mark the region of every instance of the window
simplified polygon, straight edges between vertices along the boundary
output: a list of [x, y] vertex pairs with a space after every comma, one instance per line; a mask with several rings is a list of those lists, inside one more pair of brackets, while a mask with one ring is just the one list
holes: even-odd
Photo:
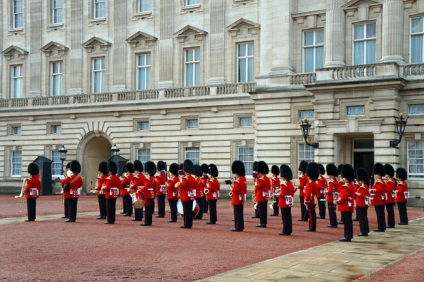
[[185, 150], [185, 159], [188, 159], [192, 161], [194, 165], [195, 164], [199, 164], [200, 162], [200, 151], [199, 147], [186, 147]]
[[302, 120], [305, 118], [306, 118], [310, 120], [314, 119], [315, 118], [314, 111], [315, 110], [300, 110], [299, 113], [299, 119]]
[[50, 133], [53, 134], [60, 134], [61, 132], [61, 125], [53, 124], [50, 127]]
[[136, 82], [136, 89], [139, 90], [143, 90], [150, 89], [151, 71], [151, 57], [149, 53], [145, 53], [147, 54], [141, 54], [137, 55], [137, 59]]
[[13, 0], [13, 25], [12, 23], [13, 28], [17, 29], [19, 28], [23, 28], [23, 13], [22, 0]]
[[60, 159], [60, 155], [61, 156], [59, 151], [52, 151], [51, 154], [52, 163], [51, 166], [52, 171], [52, 175], [62, 175], [62, 160]]
[[150, 153], [150, 148], [139, 148], [137, 151], [137, 159], [144, 165], [147, 161], [151, 160]]
[[11, 66], [11, 98], [22, 98], [23, 94], [23, 66], [21, 65], [14, 65], [16, 66]]
[[239, 127], [252, 127], [252, 117], [240, 117], [239, 120]]
[[150, 126], [149, 127], [149, 122], [147, 121], [142, 121], [138, 122], [138, 130], [141, 131], [145, 131], [149, 130]]
[[186, 120], [186, 129], [197, 129], [198, 127], [198, 119], [190, 119]]
[[94, 18], [96, 19], [101, 18], [105, 18], [105, 0], [94, 0]]
[[22, 164], [22, 152], [19, 150], [14, 150], [13, 152], [12, 150], [11, 163], [12, 161], [11, 166], [12, 170], [11, 172], [12, 176], [21, 176]]
[[189, 49], [186, 49], [184, 58], [185, 62], [185, 80], [184, 85], [187, 86], [196, 86], [200, 84], [200, 48], [193, 48]]
[[101, 58], [96, 58], [92, 60], [92, 92], [95, 93], [101, 93], [105, 91], [105, 58], [103, 57]]
[[150, 5], [150, 0], [138, 0], [137, 2], [138, 7], [137, 11], [140, 13], [145, 12], [147, 12], [151, 10]]
[[314, 147], [308, 145], [303, 143], [299, 144], [298, 145], [298, 158], [299, 162], [303, 160], [307, 161], [308, 163], [314, 161]]
[[424, 104], [420, 104], [418, 105], [409, 105], [409, 115], [424, 115]]
[[21, 126], [13, 126], [9, 129], [11, 129], [11, 135], [21, 135]]
[[411, 33], [410, 54], [410, 62], [413, 63], [419, 63], [423, 62], [424, 54], [424, 20], [423, 16], [418, 18], [412, 18], [411, 21]]
[[408, 173], [410, 178], [424, 178], [424, 141], [413, 141], [407, 143], [408, 149]]
[[194, 5], [199, 4], [199, 0], [185, 0], [186, 2], [186, 6]]
[[253, 146], [246, 146], [244, 147], [238, 147], [238, 160], [242, 161], [243, 162], [245, 166], [245, 170], [246, 176], [248, 175], [252, 175], [253, 172], [252, 169], [254, 158], [254, 150]]
[[254, 46], [253, 42], [248, 42], [250, 43], [244, 43], [238, 44], [237, 51], [237, 58], [238, 73], [237, 82], [249, 82], [254, 80]]
[[51, 11], [51, 18], [52, 24], [59, 24], [63, 22], [63, 0], [52, 0]]
[[347, 109], [347, 115], [350, 116], [364, 116], [365, 112], [365, 107], [363, 106], [348, 106]]
[[50, 95], [53, 96], [58, 96], [62, 95], [62, 88], [63, 70], [63, 66], [62, 62], [52, 62], [50, 65]]
[[323, 30], [312, 31], [304, 32], [304, 44], [303, 42], [304, 50], [304, 60], [303, 62], [304, 72], [308, 73], [311, 72], [315, 72], [315, 70], [323, 67], [324, 49], [324, 39]]
[[369, 23], [367, 24], [362, 24], [354, 25], [353, 30], [354, 35], [353, 42], [353, 65], [374, 64], [376, 63], [376, 23]]

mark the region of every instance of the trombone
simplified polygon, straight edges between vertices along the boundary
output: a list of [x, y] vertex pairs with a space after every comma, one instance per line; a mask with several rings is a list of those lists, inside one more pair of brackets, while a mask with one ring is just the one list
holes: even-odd
[[19, 211], [22, 212], [24, 204], [25, 194], [25, 186], [27, 179], [24, 179], [22, 183], [21, 191], [19, 196], [15, 196], [15, 198], [20, 198], [22, 199], [19, 207]]

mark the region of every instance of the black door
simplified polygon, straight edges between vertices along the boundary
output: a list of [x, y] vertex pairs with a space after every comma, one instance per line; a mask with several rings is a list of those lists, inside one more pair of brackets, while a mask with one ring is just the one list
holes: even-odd
[[359, 168], [364, 168], [368, 173], [371, 179], [371, 183], [373, 183], [372, 178], [373, 180], [373, 176], [374, 156], [374, 152], [354, 152], [353, 158], [354, 160], [354, 166], [355, 170]]

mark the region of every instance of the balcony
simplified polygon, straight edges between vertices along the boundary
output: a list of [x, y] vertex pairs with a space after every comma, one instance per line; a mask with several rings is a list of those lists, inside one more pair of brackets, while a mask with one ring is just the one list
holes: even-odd
[[69, 95], [59, 96], [38, 97], [9, 99], [0, 99], [0, 110], [6, 108], [31, 108], [51, 106], [58, 106], [62, 105], [66, 106], [78, 104], [81, 105], [89, 105], [101, 103], [109, 104], [129, 101], [131, 102], [144, 100], [173, 99], [186, 99], [192, 97], [227, 95], [232, 95], [253, 92], [256, 90], [256, 83], [239, 83], [237, 84], [228, 84], [213, 86], [202, 86], [178, 88], [166, 89], [158, 89], [135, 91], [130, 91], [107, 93], [105, 93]]

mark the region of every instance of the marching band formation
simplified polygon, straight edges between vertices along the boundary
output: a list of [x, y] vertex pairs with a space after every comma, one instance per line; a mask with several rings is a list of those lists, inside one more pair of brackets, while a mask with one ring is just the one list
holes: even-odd
[[[383, 232], [388, 228], [395, 228], [394, 204], [398, 206], [400, 220], [399, 225], [408, 225], [407, 204], [409, 195], [407, 183], [407, 171], [403, 168], [399, 168], [395, 171], [392, 165], [376, 163], [373, 168], [374, 182], [371, 187], [370, 177], [365, 169], [361, 168], [356, 170], [349, 164], [339, 165], [329, 164], [325, 167], [319, 163], [302, 161], [299, 165], [299, 183], [297, 187], [293, 184], [293, 173], [290, 167], [284, 164], [279, 167], [275, 165], [271, 166], [271, 179], [267, 176], [270, 171], [266, 161], [254, 161], [253, 166], [253, 189], [252, 198], [256, 214], [251, 218], [260, 218], [256, 227], [267, 228], [267, 214], [268, 200], [273, 213], [269, 216], [277, 216], [281, 213], [283, 228], [279, 235], [288, 236], [292, 235], [292, 216], [291, 211], [294, 195], [298, 189], [301, 212], [300, 221], [308, 221], [308, 232], [315, 232], [317, 218], [325, 219], [327, 205], [329, 220], [328, 228], [337, 228], [339, 223], [344, 225], [344, 235], [339, 241], [350, 242], [353, 237], [353, 221], [352, 214], [355, 213], [360, 229], [358, 236], [369, 236], [368, 207], [374, 206], [377, 217], [377, 228], [373, 232]], [[155, 198], [158, 206], [157, 218], [165, 218], [165, 198], [170, 208], [170, 224], [178, 221], [178, 212], [183, 218], [183, 224], [179, 228], [191, 228], [195, 219], [202, 219], [204, 213], [209, 213], [209, 220], [205, 224], [216, 224], [218, 220], [217, 211], [217, 202], [220, 196], [220, 183], [218, 179], [218, 167], [214, 164], [194, 165], [191, 160], [185, 160], [183, 164], [172, 163], [168, 170], [165, 162], [161, 161], [156, 164], [150, 160], [144, 164], [137, 160], [126, 164], [122, 177], [117, 176], [118, 169], [116, 163], [103, 161], [99, 165], [97, 182], [94, 190], [97, 195], [99, 207], [99, 215], [96, 219], [106, 219], [105, 224], [114, 224], [116, 216], [116, 199], [121, 196], [123, 200], [123, 216], [133, 217], [131, 221], [144, 221], [140, 226], [151, 226], [155, 207]], [[247, 183], [244, 163], [240, 161], [233, 161], [231, 168], [233, 180], [224, 180], [230, 189], [231, 204], [234, 210], [234, 227], [230, 231], [239, 232], [244, 231], [244, 206], [247, 196]], [[75, 160], [67, 164], [62, 182], [65, 222], [76, 222], [77, 206], [83, 182], [80, 163]], [[20, 197], [27, 199], [28, 221], [36, 221], [36, 200], [41, 190], [41, 184], [38, 177], [39, 169], [35, 163], [30, 163], [28, 167], [29, 178], [24, 180]], [[337, 211], [340, 211], [341, 221], [337, 221]], [[387, 226], [385, 211], [387, 211]], [[316, 213], [318, 207], [318, 218]]]

